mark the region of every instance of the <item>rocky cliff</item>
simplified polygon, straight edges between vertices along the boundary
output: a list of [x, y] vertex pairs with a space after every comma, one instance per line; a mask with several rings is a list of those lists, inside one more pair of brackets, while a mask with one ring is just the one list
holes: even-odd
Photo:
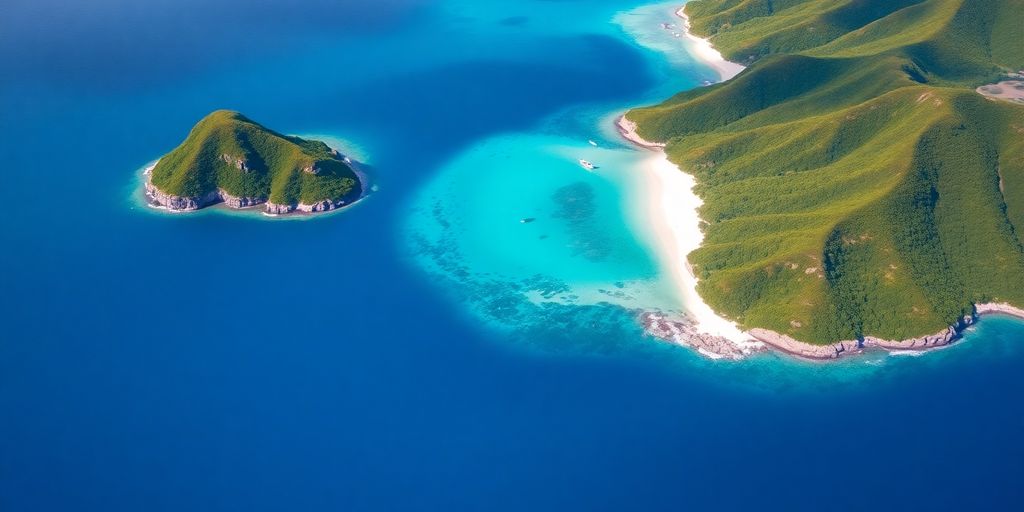
[[355, 168], [359, 165], [321, 141], [308, 140], [275, 132], [237, 112], [220, 110], [207, 115], [194, 126], [184, 141], [147, 170], [146, 193], [151, 203], [176, 211], [189, 211], [220, 203], [229, 208], [249, 208], [263, 205], [266, 212], [274, 214], [325, 212], [349, 205], [363, 197], [366, 191], [365, 175]]

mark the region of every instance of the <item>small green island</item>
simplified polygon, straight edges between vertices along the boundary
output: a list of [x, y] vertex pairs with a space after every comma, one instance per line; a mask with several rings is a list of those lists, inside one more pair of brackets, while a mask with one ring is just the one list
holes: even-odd
[[266, 213], [275, 215], [326, 212], [350, 205], [362, 197], [367, 186], [365, 178], [352, 160], [322, 142], [277, 133], [233, 111], [219, 110], [206, 116], [195, 125], [183, 143], [162, 158], [147, 172], [145, 188], [147, 200], [153, 205], [173, 211], [191, 211], [221, 203], [230, 208], [251, 208], [263, 205]]

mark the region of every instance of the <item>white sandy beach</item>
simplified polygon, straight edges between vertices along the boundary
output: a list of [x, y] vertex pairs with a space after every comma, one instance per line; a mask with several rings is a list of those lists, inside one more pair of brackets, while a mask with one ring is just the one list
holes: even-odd
[[690, 32], [690, 22], [688, 17], [684, 11], [684, 7], [680, 7], [675, 14], [683, 20], [684, 35], [689, 45], [689, 51], [704, 62], [712, 67], [719, 73], [721, 82], [727, 80], [735, 76], [745, 69], [745, 66], [725, 60], [719, 51], [714, 48], [708, 39], [697, 37]]
[[675, 284], [683, 308], [695, 323], [698, 331], [725, 338], [741, 346], [751, 342], [752, 337], [742, 331], [732, 322], [716, 314], [702, 299], [696, 291], [697, 279], [692, 272], [687, 261], [687, 255], [699, 247], [703, 239], [698, 211], [702, 201], [692, 190], [695, 183], [694, 177], [679, 170], [667, 157], [663, 151], [652, 152], [644, 164], [642, 177], [644, 181], [639, 188], [644, 196], [649, 230], [662, 269]]
[[[655, 247], [656, 256], [663, 271], [674, 283], [682, 308], [695, 323], [696, 329], [700, 332], [724, 338], [742, 348], [760, 345], [750, 335], [740, 330], [736, 324], [718, 315], [703, 300], [696, 291], [697, 280], [687, 260], [687, 255], [699, 247], [703, 239], [698, 210], [703, 201], [693, 192], [695, 178], [679, 169], [661, 149], [664, 145], [643, 140], [635, 131], [635, 124], [621, 116], [617, 121], [620, 134], [635, 144], [652, 149], [650, 156], [644, 161], [638, 190], [643, 196], [647, 229]], [[742, 65], [726, 61], [708, 41], [689, 34], [689, 23], [681, 7], [675, 14], [684, 20], [685, 37], [682, 41], [689, 53], [717, 70], [723, 82], [745, 69]]]

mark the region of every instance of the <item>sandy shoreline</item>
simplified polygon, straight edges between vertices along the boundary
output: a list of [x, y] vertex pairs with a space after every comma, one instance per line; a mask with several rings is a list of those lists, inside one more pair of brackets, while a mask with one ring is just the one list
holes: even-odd
[[701, 299], [696, 290], [697, 279], [687, 261], [688, 254], [699, 247], [703, 239], [698, 210], [703, 202], [692, 190], [696, 182], [693, 176], [681, 171], [669, 161], [663, 150], [651, 154], [644, 162], [644, 182], [642, 186], [645, 192], [649, 223], [659, 259], [672, 280], [688, 315], [694, 322], [694, 326], [698, 332], [725, 338], [740, 346], [752, 341], [750, 336], [746, 335], [732, 322], [718, 315]]
[[698, 37], [692, 34], [690, 30], [690, 22], [688, 17], [685, 12], [685, 6], [675, 10], [675, 15], [682, 19], [685, 38], [692, 43], [692, 52], [704, 62], [712, 67], [719, 73], [720, 81], [725, 81], [730, 79], [737, 75], [745, 69], [743, 65], [725, 60], [719, 51], [715, 49], [708, 39]]
[[[701, 299], [696, 290], [697, 279], [688, 263], [687, 255], [699, 247], [703, 239], [698, 210], [703, 201], [692, 191], [696, 182], [693, 176], [682, 171], [670, 161], [664, 151], [665, 143], [647, 141], [637, 133], [637, 125], [622, 115], [616, 119], [615, 124], [620, 136], [637, 146], [651, 151], [650, 156], [644, 161], [641, 188], [647, 210], [647, 223], [660, 265], [672, 281], [686, 314], [659, 312], [641, 312], [642, 320], [648, 333], [693, 348], [706, 357], [736, 359], [764, 349], [764, 344], [745, 333], [733, 322], [718, 315]], [[726, 62], [706, 41], [686, 33], [693, 54], [717, 70], [724, 81], [744, 69], [740, 65]], [[681, 9], [676, 13], [685, 19]]]
[[[698, 248], [703, 240], [699, 211], [702, 201], [692, 190], [697, 180], [669, 161], [664, 150], [665, 144], [645, 140], [637, 132], [637, 125], [622, 115], [616, 121], [616, 128], [622, 137], [639, 147], [652, 151], [652, 155], [645, 161], [642, 188], [648, 210], [649, 225], [658, 258], [678, 290], [686, 316], [658, 311], [640, 312], [640, 319], [648, 335], [691, 348], [707, 358], [737, 360], [758, 352], [771, 350], [799, 358], [814, 360], [832, 360], [873, 349], [892, 352], [916, 353], [945, 347], [961, 338], [965, 330], [984, 315], [1008, 315], [1024, 320], [1024, 309], [1003, 303], [985, 303], [975, 305], [974, 313], [935, 334], [895, 341], [866, 336], [859, 340], [846, 340], [826, 345], [810, 344], [771, 330], [756, 328], [744, 332], [733, 322], [715, 313], [696, 291], [697, 280], [688, 261], [688, 254]], [[690, 23], [681, 7], [675, 13], [684, 20], [687, 40], [691, 42], [693, 53], [718, 71], [724, 81], [744, 70], [742, 65], [726, 61], [706, 40], [689, 34]]]

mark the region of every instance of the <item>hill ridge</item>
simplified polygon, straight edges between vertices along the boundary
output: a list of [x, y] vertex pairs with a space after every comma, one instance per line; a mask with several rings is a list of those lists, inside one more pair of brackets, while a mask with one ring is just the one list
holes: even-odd
[[[689, 259], [698, 275], [700, 295], [716, 310], [748, 327], [764, 327], [807, 342], [826, 344], [869, 336], [887, 339], [907, 339], [954, 325], [981, 302], [1024, 304], [1024, 254], [1018, 235], [1024, 224], [1024, 107], [984, 98], [973, 89], [1024, 66], [1024, 52], [1006, 51], [997, 44], [1023, 45], [1013, 35], [1024, 22], [1024, 0], [910, 0], [895, 2], [800, 0], [694, 0], [685, 6], [694, 32], [709, 37], [723, 55], [751, 64], [744, 72], [722, 84], [681, 93], [658, 105], [631, 110], [626, 114], [644, 140], [665, 142], [670, 160], [697, 176], [696, 192], [704, 199], [705, 242]], [[996, 19], [1005, 13], [1018, 23]], [[1001, 62], [1016, 54], [1017, 62]]]
[[364, 186], [363, 180], [350, 160], [322, 142], [284, 135], [269, 129], [235, 111], [217, 110], [206, 116], [191, 129], [187, 138], [176, 148], [159, 160], [151, 170], [146, 183], [147, 194], [151, 202], [172, 210], [196, 210], [221, 201], [231, 208], [245, 208], [264, 204], [267, 213], [316, 212], [332, 210], [351, 203], [361, 196]]

